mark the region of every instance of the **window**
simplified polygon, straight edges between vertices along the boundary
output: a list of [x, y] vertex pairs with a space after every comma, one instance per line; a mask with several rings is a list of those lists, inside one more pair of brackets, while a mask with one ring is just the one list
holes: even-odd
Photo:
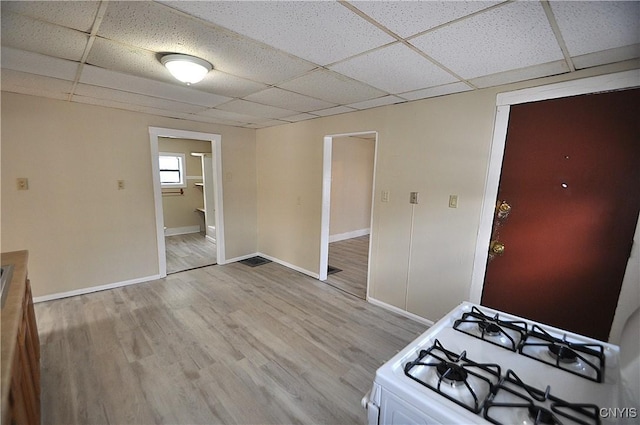
[[162, 188], [179, 188], [186, 187], [185, 176], [185, 155], [180, 153], [173, 153], [161, 152], [159, 155], [159, 160], [160, 180]]

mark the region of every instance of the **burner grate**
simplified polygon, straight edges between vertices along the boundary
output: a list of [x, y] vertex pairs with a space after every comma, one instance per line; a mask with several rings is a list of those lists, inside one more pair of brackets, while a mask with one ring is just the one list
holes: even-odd
[[431, 347], [425, 350], [421, 350], [415, 360], [406, 364], [404, 368], [405, 375], [470, 411], [474, 413], [480, 413], [486, 399], [491, 393], [492, 387], [500, 381], [501, 367], [496, 364], [480, 364], [466, 358], [466, 352], [457, 354], [448, 350], [436, 339]]
[[519, 349], [520, 354], [541, 362], [551, 365], [570, 373], [599, 383], [603, 382], [604, 377], [605, 363], [604, 347], [600, 344], [587, 344], [568, 341], [566, 335], [561, 339], [553, 336], [537, 325], [533, 325], [532, 329], [524, 337]]
[[574, 423], [586, 425], [597, 425], [601, 423], [599, 415], [599, 407], [593, 404], [587, 404], [569, 403], [550, 394], [551, 389], [548, 385], [544, 392], [523, 383], [520, 379], [512, 370], [508, 370], [506, 374], [494, 388], [484, 407], [484, 417], [493, 424], [509, 424], [516, 423], [541, 425], [546, 424], [554, 425], [555, 424]]
[[459, 331], [514, 352], [518, 349], [519, 345], [527, 332], [527, 323], [523, 321], [510, 321], [500, 319], [499, 314], [497, 314], [493, 317], [487, 315], [475, 307], [472, 307], [471, 311], [463, 314], [461, 318], [456, 320], [453, 327]]

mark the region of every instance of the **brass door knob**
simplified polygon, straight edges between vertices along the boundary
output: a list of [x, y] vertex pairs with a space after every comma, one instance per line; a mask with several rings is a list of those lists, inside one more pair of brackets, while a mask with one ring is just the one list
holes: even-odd
[[503, 201], [498, 204], [497, 209], [497, 217], [501, 219], [503, 219], [507, 218], [511, 210], [511, 206], [505, 201]]
[[504, 253], [505, 247], [502, 243], [496, 240], [490, 242], [490, 251], [494, 254], [498, 255], [502, 255]]

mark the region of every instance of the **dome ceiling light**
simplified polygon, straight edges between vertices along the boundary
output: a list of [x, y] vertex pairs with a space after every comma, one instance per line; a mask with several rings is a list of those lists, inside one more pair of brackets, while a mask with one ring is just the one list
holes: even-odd
[[183, 54], [170, 54], [162, 57], [161, 62], [171, 73], [176, 79], [189, 85], [194, 84], [202, 80], [209, 71], [213, 69], [212, 64], [200, 58]]

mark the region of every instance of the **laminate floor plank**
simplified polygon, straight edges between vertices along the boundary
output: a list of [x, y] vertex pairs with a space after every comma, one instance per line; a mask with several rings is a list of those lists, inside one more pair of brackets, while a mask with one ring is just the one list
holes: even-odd
[[366, 299], [369, 246], [370, 236], [368, 235], [330, 243], [328, 259], [330, 266], [335, 267], [342, 271], [328, 275], [326, 283], [362, 299]]
[[254, 268], [235, 263], [187, 271], [159, 280], [75, 297], [36, 304], [42, 356], [42, 423], [78, 424], [95, 423], [128, 424], [164, 423], [179, 424], [348, 424], [366, 422], [366, 412], [360, 407], [360, 399], [369, 390], [378, 367], [426, 329], [424, 325], [380, 308], [273, 262]]
[[217, 251], [216, 244], [206, 237], [204, 232], [178, 235], [165, 236], [165, 245], [167, 273], [170, 274], [198, 267], [217, 264]]

